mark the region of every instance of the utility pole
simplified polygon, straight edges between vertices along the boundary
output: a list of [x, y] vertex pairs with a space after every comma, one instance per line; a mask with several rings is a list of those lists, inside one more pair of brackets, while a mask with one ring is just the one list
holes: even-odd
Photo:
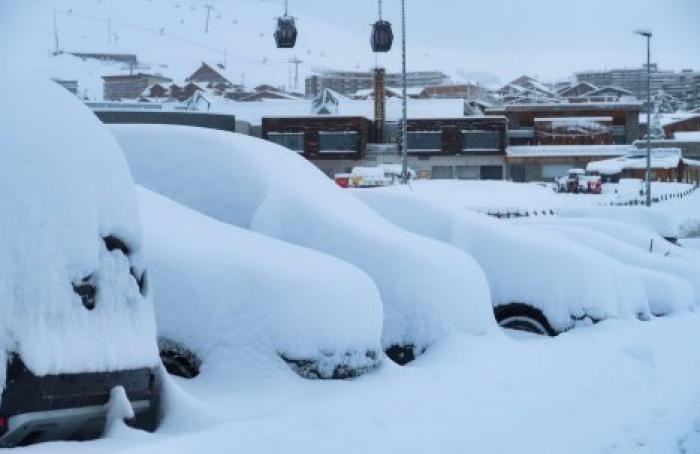
[[299, 58], [295, 56], [294, 58], [290, 60], [291, 64], [295, 65], [294, 76], [294, 88], [297, 89], [298, 87], [298, 78], [299, 74], [298, 69], [299, 69], [299, 65], [303, 63], [303, 61], [299, 59]]
[[651, 73], [650, 42], [652, 35], [652, 31], [645, 31], [639, 30], [634, 33], [636, 33], [647, 38], [647, 138], [646, 175], [646, 206], [651, 207], [651, 87], [650, 83]]
[[209, 4], [207, 4], [203, 6], [207, 11], [206, 21], [205, 30], [205, 34], [207, 34], [209, 29], [209, 25], [210, 15], [211, 10], [214, 9], [213, 5]]
[[408, 176], [407, 153], [408, 145], [407, 110], [407, 91], [406, 68], [406, 25], [405, 0], [401, 0], [402, 28], [402, 97], [402, 132], [401, 137], [402, 173], [401, 180], [402, 184], [408, 184]]
[[57, 25], [56, 13], [56, 9], [54, 7], [53, 12], [53, 27], [55, 46], [54, 55], [56, 55], [60, 54], [59, 35]]

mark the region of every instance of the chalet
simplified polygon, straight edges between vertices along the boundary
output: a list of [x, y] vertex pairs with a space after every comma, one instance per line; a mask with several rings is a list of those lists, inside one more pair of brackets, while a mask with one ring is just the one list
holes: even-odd
[[666, 138], [670, 139], [674, 138], [675, 133], [680, 132], [687, 132], [700, 131], [700, 114], [696, 115], [689, 116], [683, 119], [678, 120], [668, 123], [663, 127]]
[[522, 76], [507, 84], [497, 91], [497, 94], [504, 96], [516, 96], [520, 97], [528, 95], [541, 98], [546, 98], [555, 99], [559, 97], [554, 91], [536, 79], [528, 76]]
[[[695, 183], [700, 182], [700, 161], [683, 158], [681, 150], [676, 148], [651, 149], [651, 160], [652, 180], [666, 182], [682, 182]], [[587, 165], [587, 170], [598, 173], [613, 181], [617, 181], [621, 178], [631, 178], [644, 179], [646, 175], [647, 157], [646, 151], [639, 151], [615, 158], [592, 162]]]
[[172, 79], [156, 74], [157, 75], [142, 73], [132, 75], [102, 76], [104, 82], [103, 89], [103, 99], [109, 100], [134, 99], [140, 97], [146, 88], [155, 84], [171, 83]]
[[559, 96], [566, 98], [578, 97], [583, 96], [598, 89], [599, 88], [587, 82], [580, 82], [572, 86], [569, 86], [559, 91], [558, 92]]
[[623, 156], [633, 151], [634, 147], [630, 145], [542, 145], [540, 146], [509, 146], [506, 153], [506, 161], [508, 174], [507, 178], [515, 182], [538, 181], [551, 181], [566, 174], [570, 168], [585, 168], [590, 162]]
[[232, 78], [226, 75], [223, 69], [222, 69], [217, 66], [212, 66], [204, 62], [202, 62], [199, 68], [191, 75], [184, 80], [187, 82], [193, 82], [209, 88], [215, 88], [222, 91], [228, 88], [232, 88], [234, 85]]
[[[584, 103], [537, 103], [517, 105], [506, 105], [501, 107], [486, 109], [486, 114], [506, 116], [508, 122], [509, 145], [525, 145], [586, 144], [600, 142], [618, 144], [632, 144], [639, 136], [639, 114], [642, 104], [636, 100], [628, 102]], [[612, 140], [602, 140], [597, 131], [603, 127], [608, 129]], [[556, 123], [555, 131], [548, 132], [545, 127], [536, 128], [536, 123], [543, 125]], [[588, 126], [584, 129], [590, 130], [594, 125], [596, 131], [592, 139], [590, 131], [584, 131], [581, 127], [585, 122]], [[562, 119], [554, 123], [554, 119]]]
[[585, 97], [592, 100], [600, 100], [604, 101], [611, 100], [615, 101], [624, 98], [629, 97], [634, 98], [634, 94], [630, 91], [626, 90], [622, 88], [607, 86], [589, 92], [585, 94]]

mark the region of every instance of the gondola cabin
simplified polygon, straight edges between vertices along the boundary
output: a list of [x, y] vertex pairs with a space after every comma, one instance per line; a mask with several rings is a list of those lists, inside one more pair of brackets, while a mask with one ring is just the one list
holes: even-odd
[[278, 48], [292, 48], [295, 46], [297, 37], [297, 30], [294, 17], [285, 16], [277, 18], [277, 27], [274, 36]]
[[372, 28], [372, 33], [370, 38], [372, 50], [374, 52], [387, 52], [391, 49], [394, 38], [390, 22], [382, 20], [375, 22]]

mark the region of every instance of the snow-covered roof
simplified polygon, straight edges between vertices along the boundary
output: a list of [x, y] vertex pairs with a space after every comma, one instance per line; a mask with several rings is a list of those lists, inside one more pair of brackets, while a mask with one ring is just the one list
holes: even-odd
[[509, 146], [506, 151], [507, 157], [515, 158], [516, 157], [566, 157], [589, 156], [619, 156], [624, 155], [635, 149], [632, 145], [538, 145], [536, 146]]
[[[617, 174], [627, 169], [646, 169], [646, 150], [637, 150], [629, 154], [616, 158], [592, 162], [587, 165], [587, 170], [607, 175]], [[652, 149], [651, 158], [651, 167], [655, 169], [671, 169], [679, 167], [682, 157], [682, 151], [677, 148], [658, 148]]]
[[700, 131], [688, 131], [684, 132], [674, 132], [674, 140], [682, 142], [700, 142]]
[[568, 123], [591, 122], [610, 122], [614, 119], [609, 116], [601, 116], [597, 117], [552, 117], [542, 118], [538, 117], [533, 121], [538, 122], [553, 122]]

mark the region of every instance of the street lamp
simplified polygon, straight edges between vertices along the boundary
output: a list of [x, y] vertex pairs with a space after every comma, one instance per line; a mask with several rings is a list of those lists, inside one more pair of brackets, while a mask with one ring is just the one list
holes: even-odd
[[646, 37], [647, 41], [647, 147], [646, 170], [646, 206], [651, 207], [651, 94], [650, 79], [651, 75], [650, 42], [652, 35], [652, 31], [642, 30], [638, 30], [634, 32], [641, 36]]
[[408, 139], [407, 134], [408, 130], [407, 125], [407, 92], [406, 69], [406, 25], [405, 4], [405, 0], [401, 0], [402, 28], [402, 134], [401, 146], [402, 166], [401, 184], [408, 184], [408, 172], [407, 157]]

